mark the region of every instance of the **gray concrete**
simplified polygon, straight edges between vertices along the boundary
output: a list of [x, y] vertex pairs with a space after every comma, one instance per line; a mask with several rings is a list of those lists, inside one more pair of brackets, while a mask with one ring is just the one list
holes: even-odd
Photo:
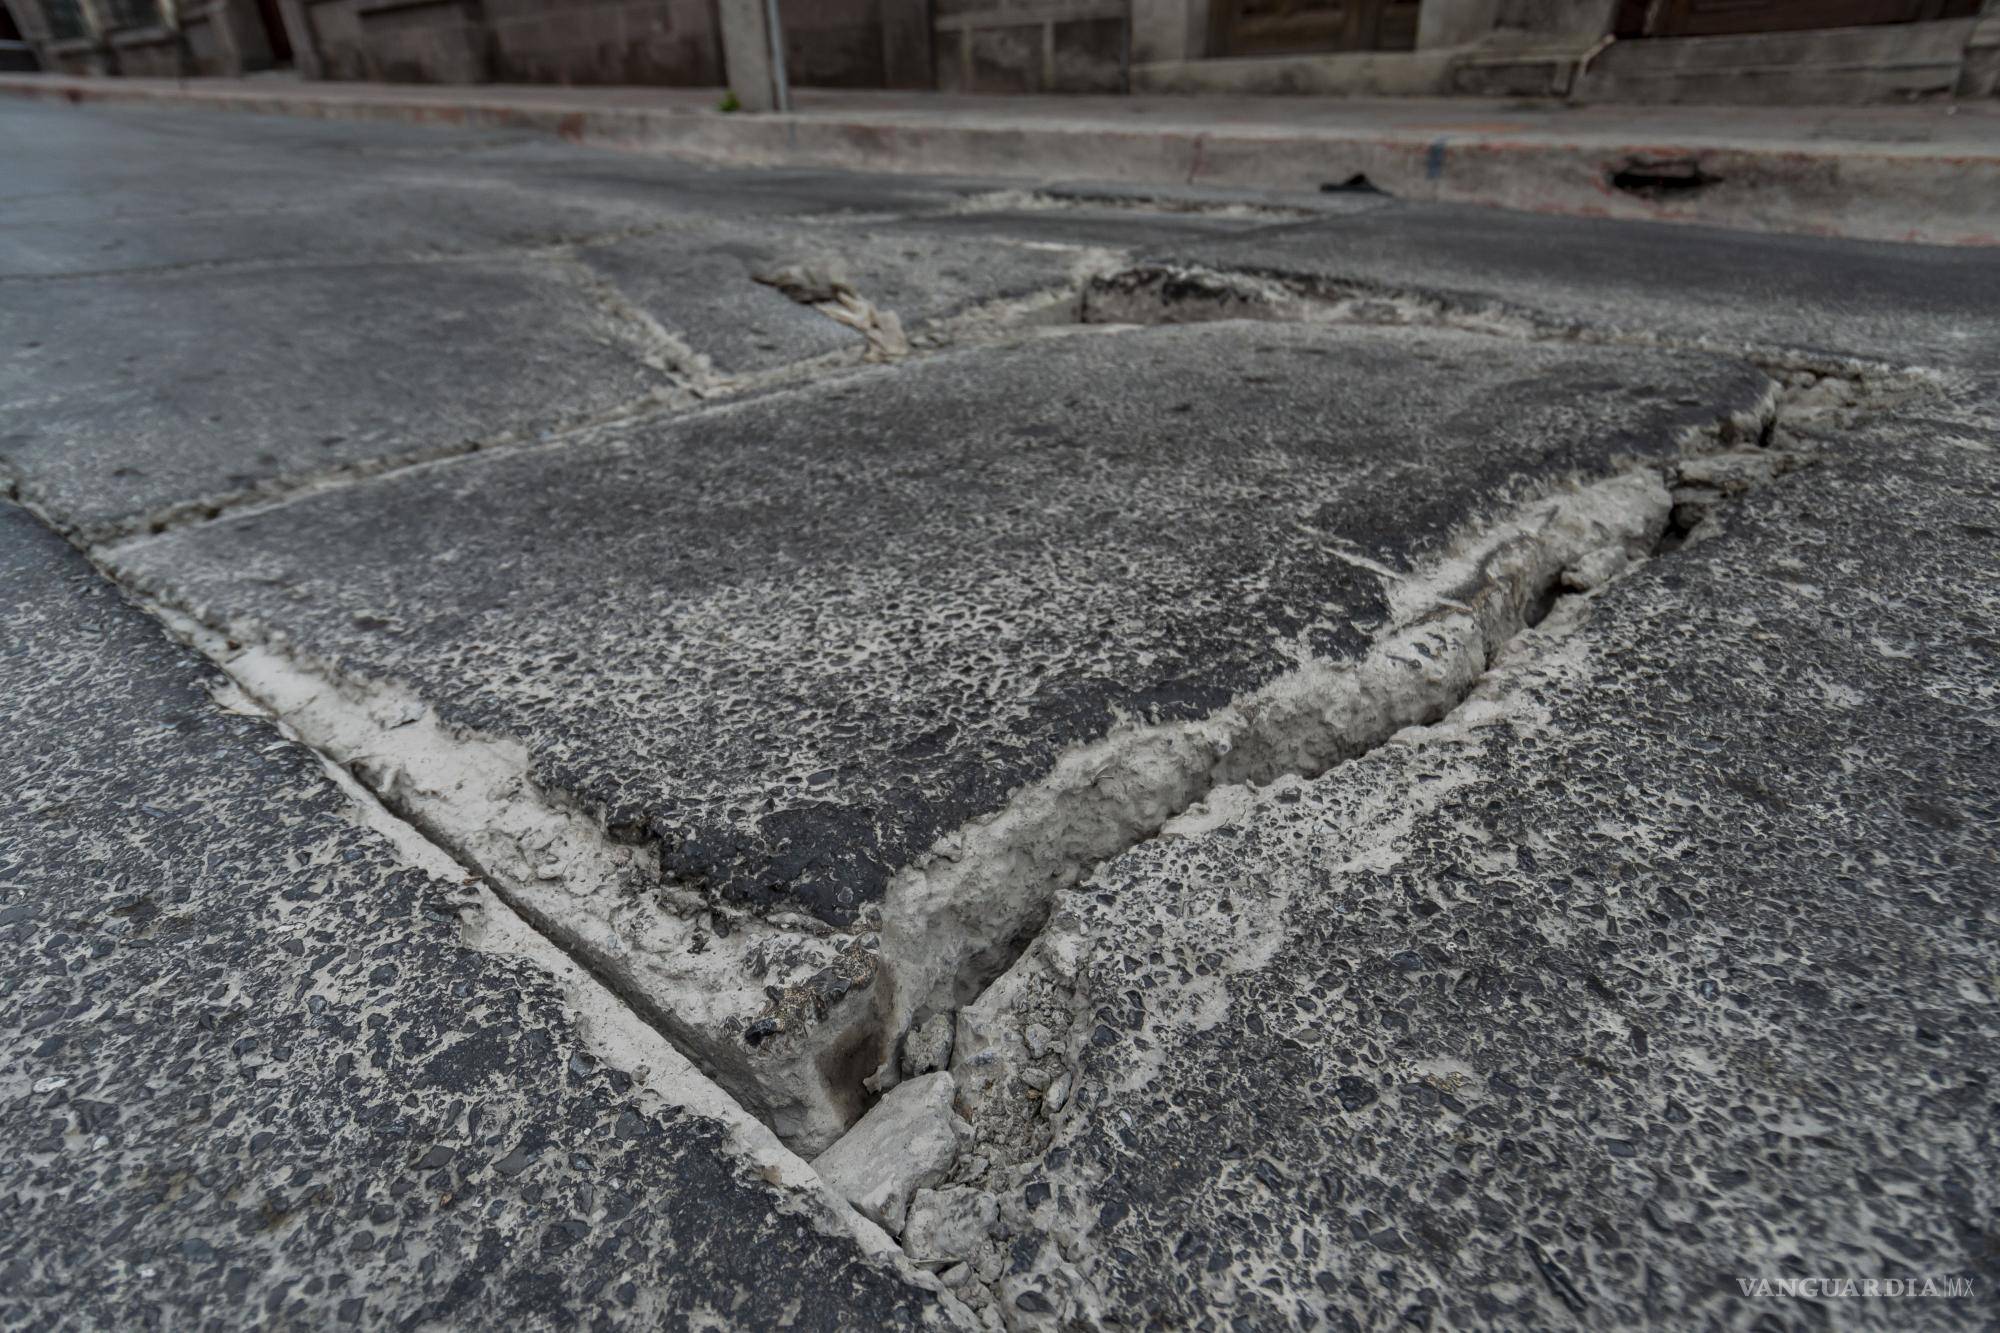
[[[950, 1256], [981, 1269], [1018, 1328], [1093, 1324], [1390, 1327], [1989, 1327], [1999, 1264], [1989, 1238], [2000, 1185], [1994, 1139], [1996, 876], [1995, 538], [2000, 536], [2000, 432], [1935, 403], [1860, 432], [1818, 439], [1819, 461], [1726, 509], [1714, 538], [1660, 558], [1531, 635], [1468, 708], [1315, 780], [1221, 791], [1179, 830], [1116, 861], [1064, 900], [1010, 987], [1013, 1032], [1037, 1026], [1046, 1055], [988, 1116], [978, 1149], [1009, 1165], [956, 1178], [1003, 1201], [1001, 1224]], [[1745, 1293], [1738, 1279], [1970, 1277], [1970, 1297], [1872, 1300]], [[1053, 1069], [1067, 1087], [1052, 1129], [1039, 1111]], [[1002, 1125], [1043, 1125], [1033, 1151], [1011, 1150]]]
[[793, 907], [845, 924], [938, 842], [1121, 721], [1195, 718], [1310, 657], [1353, 655], [1388, 613], [1370, 562], [1406, 570], [1436, 554], [1459, 523], [1622, 459], [1670, 454], [1680, 432], [1756, 406], [1768, 381], [1740, 363], [1627, 349], [1503, 343], [1439, 332], [1197, 328], [1051, 340], [937, 359], [848, 381], [612, 430], [593, 441], [398, 474], [121, 548], [121, 575], [247, 641], [283, 641], [291, 652], [406, 685], [455, 725], [526, 740], [543, 782], [658, 840], [670, 875], [731, 902]]
[[0, 1035], [0, 1312], [11, 1327], [554, 1326], [591, 1318], [683, 1327], [721, 1318], [741, 1327], [917, 1327], [939, 1316], [938, 1301], [885, 1260], [869, 1259], [833, 1206], [808, 1189], [767, 1185], [770, 1154], [751, 1152], [731, 1126], [660, 1095], [667, 1069], [612, 1063], [579, 1035], [575, 996], [534, 966], [465, 946], [460, 921], [500, 910], [413, 865], [387, 838], [364, 829], [311, 755], [256, 719], [221, 711], [203, 688], [215, 677], [22, 509], [0, 504], [0, 690], [10, 722], [0, 728]]
[[[989, 182], [713, 171], [490, 134], [6, 108], [0, 114], [0, 472], [30, 508], [0, 518], [0, 1324], [200, 1324], [825, 1327], [1982, 1326], [1993, 1285], [1995, 738], [1996, 270], [1974, 253], [1452, 212], [1366, 195], [1141, 198], [993, 193]], [[906, 318], [906, 350], [754, 281], [787, 263]], [[1799, 1300], [1736, 1282], [1737, 1278], [1974, 1279], [1973, 1298]], [[146, 619], [150, 611], [227, 669], [325, 759], [252, 717]], [[921, 1099], [924, 1133], [842, 1139]], [[806, 1165], [825, 1156], [893, 1242]]]
[[673, 385], [656, 353], [551, 263], [500, 261], [307, 263], [215, 274], [198, 270], [151, 273], [118, 283], [10, 285], [0, 327], [9, 355], [0, 371], [0, 397], [9, 415], [0, 460], [34, 502], [90, 538], [116, 535], [252, 494], [281, 480], [474, 447], [543, 431], [647, 400]]
[[1154, 257], [1360, 285], [1365, 290], [1435, 296], [1460, 311], [1517, 314], [1550, 327], [1614, 331], [1729, 347], [1749, 345], [1913, 365], [2000, 369], [2000, 251], [1886, 244], [1829, 238], [1794, 238], [1779, 246], [1757, 236], [1713, 229], [1526, 217], [1476, 209], [1400, 203], [1353, 217], [1307, 221], [1247, 238], [1161, 246]]
[[[290, 479], [503, 443], [634, 408], [700, 383], [701, 357], [728, 371], [861, 346], [859, 335], [751, 280], [762, 266], [841, 249], [865, 295], [909, 304], [915, 319], [1065, 280], [1071, 262], [1060, 252], [1008, 249], [997, 266], [973, 257], [989, 246], [943, 239], [823, 241], [808, 229], [777, 233], [753, 220], [811, 212], [832, 226], [864, 204], [920, 211], [951, 208], [969, 189], [964, 183], [876, 183], [812, 173], [729, 173], [478, 136], [249, 120], [218, 142], [212, 119], [186, 113], [78, 115], [11, 106], [0, 130], [7, 160], [0, 215], [0, 400], [9, 408], [0, 465], [43, 510], [92, 539], [143, 529], [166, 517], [232, 504]], [[599, 273], [629, 280], [629, 305], [598, 291]], [[665, 329], [649, 327], [638, 309], [655, 304]]]
[[778, 108], [780, 92], [773, 56], [778, 53], [769, 21], [771, 0], [720, 0], [716, 12], [728, 88], [744, 113], [768, 112]]

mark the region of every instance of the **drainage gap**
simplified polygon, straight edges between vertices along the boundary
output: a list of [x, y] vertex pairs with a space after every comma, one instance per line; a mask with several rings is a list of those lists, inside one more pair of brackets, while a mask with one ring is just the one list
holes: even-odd
[[1704, 171], [1698, 158], [1691, 155], [1659, 158], [1631, 157], [1607, 173], [1606, 179], [1611, 188], [1620, 192], [1655, 201], [1693, 195], [1723, 180]]
[[877, 1092], [896, 1082], [898, 1044], [910, 1027], [968, 1002], [1012, 964], [1046, 919], [1055, 897], [1102, 862], [1145, 840], [1222, 784], [1266, 783], [1284, 774], [1314, 776], [1379, 744], [1401, 728], [1436, 721], [1466, 695], [1501, 647], [1527, 624], [1560, 586], [1592, 586], [1651, 550], [1667, 528], [1675, 500], [1656, 471], [1641, 468], [1539, 502], [1486, 529], [1426, 574], [1406, 579], [1392, 590], [1393, 626], [1356, 662], [1309, 661], [1201, 721], [1131, 728], [1065, 754], [1047, 777], [1018, 793], [1003, 810], [942, 840], [928, 863], [892, 878], [884, 901], [881, 951], [894, 985], [879, 989], [885, 1059], [870, 1084]]
[[[925, 1263], [989, 1203], [937, 1189], [955, 1174], [978, 1178], [997, 1156], [1011, 1164], [1036, 1149], [1044, 1121], [1014, 1114], [1022, 1107], [1063, 1105], [1068, 1075], [1043, 1066], [1065, 1017], [1039, 1026], [1025, 1019], [1049, 988], [1028, 983], [1032, 950], [1061, 894], [1108, 860], [1151, 838], [1220, 787], [1317, 773], [1367, 751], [1405, 727], [1439, 720], [1473, 689], [1497, 653], [1561, 586], [1589, 587], [1649, 553], [1667, 528], [1674, 499], [1656, 470], [1637, 468], [1532, 504], [1460, 544], [1450, 557], [1391, 590], [1392, 625], [1358, 661], [1309, 661], [1199, 722], [1135, 726], [1065, 753], [1046, 777], [1015, 794], [1004, 808], [940, 841], [925, 864], [894, 876], [882, 904], [881, 983], [872, 995], [880, 1059], [866, 1085], [881, 1103], [823, 1158], [831, 1182]], [[939, 1147], [922, 1172], [859, 1146], [898, 1136]], [[1714, 427], [1714, 442], [1756, 436], [1762, 415]], [[955, 1098], [939, 1104], [931, 1094], [947, 1059]], [[981, 1303], [977, 1280], [958, 1272], [959, 1294]], [[976, 1136], [982, 1157], [970, 1157], [961, 1145]]]

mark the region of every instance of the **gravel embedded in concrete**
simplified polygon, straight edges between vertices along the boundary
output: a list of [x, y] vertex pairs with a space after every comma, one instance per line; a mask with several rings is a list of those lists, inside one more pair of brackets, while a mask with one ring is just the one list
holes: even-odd
[[950, 1321], [937, 1297], [864, 1249], [832, 1206], [807, 1188], [766, 1183], [776, 1159], [715, 1118], [658, 1095], [659, 1079], [609, 1061], [579, 1037], [576, 998], [531, 965], [472, 950], [459, 939], [468, 890], [412, 867], [383, 836], [363, 830], [313, 757], [257, 720], [221, 710], [202, 688], [214, 674], [131, 607], [73, 551], [19, 508], [0, 504], [0, 871], [0, 942], [9, 958], [0, 1007], [0, 1305], [26, 1327], [187, 1327], [244, 1323], [314, 1327], [531, 1326], [630, 1320], [700, 1326], [916, 1327]]
[[669, 873], [731, 902], [800, 908], [849, 922], [942, 835], [995, 809], [1066, 749], [1130, 720], [1196, 718], [1308, 656], [1353, 653], [1386, 615], [1386, 582], [1440, 549], [1454, 529], [1503, 503], [1675, 449], [1679, 434], [1758, 407], [1769, 382], [1738, 362], [1641, 350], [1529, 344], [1425, 331], [1211, 327], [1078, 336], [955, 355], [706, 412], [618, 428], [588, 442], [401, 473], [127, 546], [115, 557], [122, 574], [248, 639], [282, 636], [292, 653], [414, 690], [450, 723], [525, 740], [545, 784], [661, 841]]
[[[987, 1270], [1017, 1329], [1095, 1318], [1169, 1328], [1216, 1322], [1357, 1327], [1756, 1326], [1813, 1312], [1864, 1326], [1984, 1327], [2000, 1266], [1989, 1238], [2000, 1187], [1991, 1072], [2000, 1056], [1995, 973], [2000, 710], [1992, 686], [2000, 603], [1991, 573], [2000, 521], [2000, 429], [1914, 404], [1719, 513], [1720, 534], [1654, 560], [1592, 601], [1584, 618], [1514, 662], [1460, 714], [1313, 780], [1229, 791], [1064, 898], [1051, 928], [1009, 980], [1018, 1025], [1052, 1023], [1074, 1091], [1041, 1150], [967, 1182], [1000, 1193], [1015, 1245]], [[1802, 1301], [1744, 1293], [1739, 1278], [1972, 1278], [1970, 1299]], [[1039, 1124], [1033, 1086], [1014, 1082], [1012, 1115], [989, 1112], [968, 1155], [1009, 1155], [1000, 1124]]]
[[53, 520], [93, 540], [141, 530], [153, 519], [184, 519], [209, 502], [389, 459], [447, 452], [522, 437], [638, 403], [673, 384], [644, 341], [598, 306], [559, 265], [538, 261], [484, 259], [429, 262], [360, 262], [223, 272], [170, 270], [111, 281], [9, 284], [0, 303], [0, 412], [0, 468]]
[[[202, 670], [44, 529], [0, 506], [0, 944], [0, 1307], [51, 1324], [961, 1325], [946, 1288], [991, 1326], [1560, 1326], [1982, 1323], [1994, 1281], [1995, 856], [2000, 267], [1991, 254], [1518, 216], [1328, 195], [1332, 219], [1047, 202], [963, 181], [707, 169], [490, 133], [8, 104], [0, 125], [0, 479], [77, 537], [189, 524], [103, 553], [118, 575], [276, 649], [232, 660], [326, 704], [356, 774], [527, 881], [546, 939], [377, 810], [371, 826], [300, 748], [206, 698]], [[1521, 498], [1670, 454], [1677, 431], [1761, 407], [1768, 382], [1732, 357], [1533, 340], [1560, 331], [1927, 364], [1944, 373], [1856, 431], [1818, 422], [1817, 467], [1752, 442], [1633, 483], [1696, 539], [1557, 615], [1462, 711], [1315, 780], [1222, 790], [1151, 839], [1183, 776], [1077, 753], [1083, 742], [1199, 718], [1305, 660], [1351, 658], [1455, 531]], [[1259, 324], [1077, 333], [887, 367], [680, 416], [638, 416], [863, 340], [753, 278], [784, 263], [839, 264], [857, 292], [918, 326], [1072, 278], [1102, 247], [1418, 300], [1350, 305], [1344, 320], [1488, 320], [1505, 335]], [[1805, 1303], [1744, 1293], [1738, 1279], [1797, 1275], [1972, 1278], [1973, 1301]], [[906, 1079], [819, 1162], [903, 1243], [897, 1256], [744, 1112], [819, 1150], [902, 1068]], [[1050, 866], [1107, 854], [1065, 821], [1095, 801], [1143, 843], [1070, 893]], [[1006, 965], [1055, 897], [1054, 921], [975, 1003], [913, 973], [931, 955], [961, 990]], [[499, 439], [529, 447], [357, 483], [354, 474]], [[1559, 567], [1578, 588], [1618, 576], [1632, 533]], [[610, 985], [725, 1079], [750, 1071], [732, 1107]], [[1043, 804], [1020, 798], [1066, 754], [1086, 781]], [[926, 893], [1016, 886], [1018, 901], [939, 910]], [[706, 906], [640, 872], [651, 840]], [[1003, 807], [1026, 834], [980, 843], [978, 821]], [[1782, 371], [1796, 402], [1844, 390]], [[204, 524], [208, 505], [292, 497]], [[547, 431], [619, 415], [551, 447]]]

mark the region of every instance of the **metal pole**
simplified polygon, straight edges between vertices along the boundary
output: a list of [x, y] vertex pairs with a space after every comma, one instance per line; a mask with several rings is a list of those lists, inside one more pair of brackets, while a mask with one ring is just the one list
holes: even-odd
[[790, 111], [789, 91], [784, 56], [784, 44], [777, 0], [765, 0], [766, 24], [769, 43], [775, 109], [782, 114]]

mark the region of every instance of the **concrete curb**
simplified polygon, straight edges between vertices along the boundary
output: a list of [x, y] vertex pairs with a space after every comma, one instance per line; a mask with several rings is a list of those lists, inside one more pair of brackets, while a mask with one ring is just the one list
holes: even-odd
[[629, 103], [603, 96], [567, 97], [563, 90], [407, 89], [376, 85], [274, 83], [271, 88], [28, 75], [0, 77], [0, 93], [74, 103], [189, 106], [297, 116], [534, 130], [586, 144], [656, 152], [722, 165], [839, 168], [884, 172], [1312, 191], [1356, 178], [1398, 197], [1543, 212], [1948, 245], [2000, 245], [2000, 141], [1991, 152], [1918, 144], [1731, 140], [1697, 137], [1652, 141], [1624, 135], [1438, 134], [1258, 124], [1200, 123], [1201, 101], [1190, 98], [1186, 120], [1156, 124], [966, 112], [940, 96], [935, 113], [835, 111], [756, 116], [722, 114], [685, 95], [669, 100], [638, 89]]

